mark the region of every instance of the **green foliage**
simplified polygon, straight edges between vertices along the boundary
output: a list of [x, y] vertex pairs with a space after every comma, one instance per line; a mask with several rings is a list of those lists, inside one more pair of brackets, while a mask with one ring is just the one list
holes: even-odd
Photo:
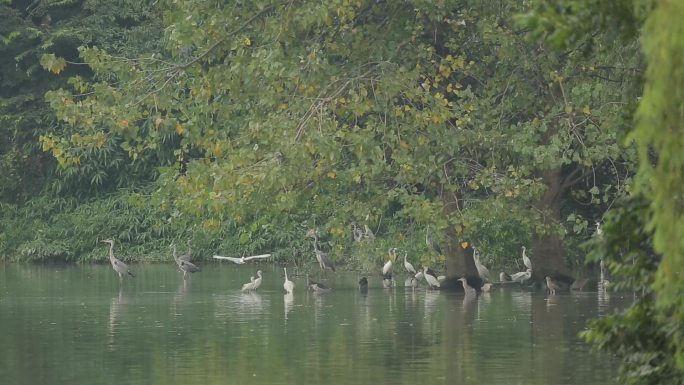
[[[164, 18], [167, 44], [164, 50], [148, 50], [134, 58], [124, 58], [103, 48], [84, 47], [80, 54], [94, 72], [96, 81], [74, 77], [71, 89], [47, 93], [63, 131], [41, 136], [41, 145], [61, 163], [67, 184], [107, 189], [101, 181], [113, 178], [112, 188], [129, 185], [121, 177], [154, 179], [153, 165], [175, 165], [161, 169], [160, 192], [163, 203], [212, 231], [232, 225], [242, 233], [252, 224], [266, 232], [274, 222], [283, 233], [266, 236], [298, 245], [283, 252], [295, 256], [306, 229], [316, 227], [328, 235], [335, 260], [366, 267], [384, 257], [388, 246], [406, 241], [413, 258], [436, 263], [426, 251], [420, 234], [428, 223], [441, 232], [443, 242], [469, 236], [491, 248], [492, 262], [510, 264], [521, 243], [529, 241], [530, 233], [562, 233], [560, 218], [546, 221], [544, 211], [532, 208], [549, 183], [538, 176], [540, 171], [562, 167], [562, 187], [597, 204], [624, 192], [624, 175], [605, 165], [629, 164], [614, 129], [623, 125], [626, 81], [601, 80], [591, 65], [616, 61], [621, 49], [589, 61], [579, 54], [562, 55], [537, 48], [512, 28], [509, 16], [522, 9], [513, 2], [503, 4], [400, 2], [261, 3], [224, 5], [190, 1], [170, 4]], [[368, 223], [380, 233], [377, 246], [350, 244], [349, 223]], [[130, 165], [141, 167], [138, 173], [129, 173]], [[494, 220], [502, 225], [497, 228], [486, 224]]]
[[[648, 61], [648, 65], [645, 77], [644, 95], [637, 112], [637, 125], [631, 137], [638, 143], [640, 153], [639, 188], [649, 199], [652, 216], [647, 225], [653, 232], [653, 248], [664, 256], [655, 283], [658, 294], [658, 309], [663, 320], [680, 326], [684, 320], [683, 285], [680, 272], [684, 269], [684, 241], [680, 235], [684, 225], [684, 211], [681, 201], [684, 191], [683, 175], [684, 169], [684, 156], [680, 150], [684, 142], [683, 120], [680, 112], [684, 99], [680, 92], [684, 79], [684, 72], [679, 64], [684, 44], [679, 37], [684, 32], [684, 28], [678, 21], [684, 14], [684, 4], [677, 2], [662, 2], [656, 4], [644, 23], [642, 41], [644, 53]], [[684, 332], [678, 327], [673, 329], [672, 339], [675, 349], [674, 357], [680, 370], [684, 370]]]
[[621, 364], [620, 368], [621, 382], [627, 384], [684, 384], [684, 374], [676, 365], [676, 340], [671, 339], [678, 328], [663, 315], [671, 313], [656, 309], [656, 298], [653, 286], [660, 261], [660, 256], [656, 255], [651, 247], [653, 240], [653, 231], [647, 229], [646, 225], [651, 219], [652, 214], [647, 200], [641, 195], [621, 201], [619, 205], [608, 213], [603, 236], [596, 236], [591, 243], [590, 261], [597, 262], [602, 259], [609, 269], [612, 288], [609, 290], [632, 291], [639, 296], [631, 306], [621, 312], [603, 317], [592, 321], [589, 326], [590, 330], [584, 333], [585, 340], [594, 344], [598, 349], [617, 354]]

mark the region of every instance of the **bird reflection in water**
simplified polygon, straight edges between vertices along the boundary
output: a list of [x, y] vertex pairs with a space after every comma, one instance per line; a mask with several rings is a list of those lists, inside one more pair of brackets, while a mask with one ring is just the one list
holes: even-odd
[[108, 333], [108, 350], [115, 350], [115, 336], [117, 333], [117, 328], [120, 323], [120, 317], [123, 310], [128, 303], [127, 297], [123, 295], [123, 291], [120, 289], [117, 295], [113, 297], [110, 302], [109, 314]]
[[294, 305], [294, 297], [292, 293], [293, 292], [289, 292], [283, 295], [284, 303], [285, 320], [289, 319], [288, 318], [288, 314], [292, 309]]
[[425, 315], [428, 316], [432, 314], [435, 310], [437, 306], [437, 301], [440, 295], [440, 291], [432, 290], [425, 290], [425, 299], [424, 303], [425, 311]]

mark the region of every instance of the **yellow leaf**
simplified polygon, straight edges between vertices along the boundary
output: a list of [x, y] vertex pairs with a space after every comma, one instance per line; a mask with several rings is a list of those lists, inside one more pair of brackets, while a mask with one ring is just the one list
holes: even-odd
[[406, 142], [407, 141], [401, 140], [399, 144], [402, 149], [409, 149], [410, 147], [410, 145]]
[[586, 115], [591, 115], [591, 110], [589, 106], [587, 105], [585, 105], [582, 110], [582, 112]]
[[130, 125], [129, 124], [128, 120], [124, 119], [123, 119], [118, 122], [118, 126], [121, 128], [126, 128]]
[[184, 131], [184, 129], [181, 125], [180, 123], [177, 123], [175, 130], [178, 135], [182, 135]]
[[247, 46], [251, 46], [252, 44], [252, 42], [249, 38], [245, 38], [243, 42], [244, 45]]
[[332, 179], [336, 179], [336, 173], [334, 170], [327, 173], [327, 175], [328, 177]]
[[506, 190], [505, 196], [508, 197], [512, 197], [513, 195], [512, 191], [508, 190], [507, 192]]
[[470, 244], [466, 241], [465, 241], [461, 243], [461, 247], [464, 249], [467, 249], [469, 245]]
[[565, 107], [564, 111], [568, 114], [572, 113], [573, 109], [571, 105], [570, 107], [569, 105]]
[[437, 115], [432, 115], [430, 119], [432, 123], [437, 124], [441, 122], [441, 118]]
[[213, 152], [214, 156], [220, 157], [222, 155], [223, 151], [222, 147], [220, 143], [216, 143], [214, 147]]
[[157, 128], [158, 129], [161, 125], [163, 123], [163, 119], [160, 117], [158, 117], [155, 121], [155, 128]]

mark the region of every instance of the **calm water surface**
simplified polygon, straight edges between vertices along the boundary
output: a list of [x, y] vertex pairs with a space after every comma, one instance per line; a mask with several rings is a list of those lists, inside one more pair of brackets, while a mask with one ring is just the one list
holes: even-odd
[[109, 266], [58, 266], [0, 265], [0, 384], [205, 384], [531, 384], [602, 385], [614, 383], [616, 360], [593, 352], [577, 336], [587, 320], [627, 301], [617, 298], [599, 299], [596, 293], [579, 293], [551, 296], [514, 290], [498, 291], [466, 301], [462, 294], [400, 288], [382, 289], [379, 277], [372, 280], [367, 296], [356, 291], [357, 273], [329, 274], [323, 281], [336, 290], [320, 296], [305, 290], [305, 277], [295, 277], [295, 295], [283, 295], [282, 269], [263, 264], [264, 281], [257, 293], [243, 294], [238, 289], [255, 274], [256, 266], [205, 263], [204, 270], [186, 283], [172, 265], [133, 266], [138, 277], [124, 280], [122, 287]]

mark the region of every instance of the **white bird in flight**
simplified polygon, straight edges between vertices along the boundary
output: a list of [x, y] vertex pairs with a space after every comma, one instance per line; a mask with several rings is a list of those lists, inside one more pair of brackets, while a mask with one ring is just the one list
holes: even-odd
[[214, 259], [227, 260], [228, 260], [237, 264], [244, 264], [248, 261], [253, 259], [266, 258], [270, 257], [272, 255], [270, 254], [261, 254], [263, 255], [259, 255], [244, 257], [230, 257], [215, 255], [213, 257]]

